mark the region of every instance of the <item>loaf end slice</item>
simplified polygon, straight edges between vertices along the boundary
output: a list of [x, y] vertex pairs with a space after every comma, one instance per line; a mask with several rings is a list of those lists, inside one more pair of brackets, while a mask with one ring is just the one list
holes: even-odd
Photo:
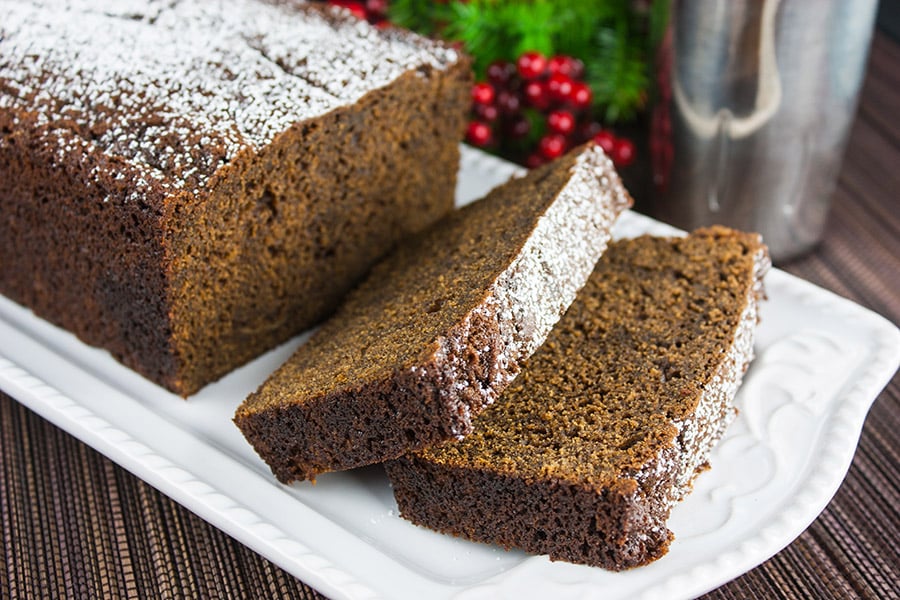
[[402, 516], [416, 524], [473, 540], [518, 548], [560, 560], [619, 570], [646, 564], [665, 554], [673, 535], [665, 525], [673, 504], [690, 491], [695, 475], [706, 467], [710, 450], [736, 414], [733, 399], [752, 355], [763, 276], [769, 265], [767, 252], [757, 236], [714, 227], [681, 239], [646, 237], [612, 243], [578, 297], [543, 345], [525, 364], [521, 374], [498, 400], [475, 420], [473, 433], [464, 440], [412, 453], [385, 465]]
[[469, 434], [473, 419], [516, 376], [520, 362], [537, 348], [574, 298], [608, 243], [613, 222], [632, 203], [608, 159], [597, 146], [586, 146], [521, 178], [514, 179], [442, 221], [380, 263], [333, 317], [237, 409], [234, 421], [280, 481], [312, 479], [321, 472], [342, 470], [399, 457], [403, 453]]
[[327, 317], [377, 260], [398, 243], [452, 211], [460, 144], [470, 101], [470, 61], [454, 47], [394, 28], [377, 28], [350, 15], [310, 3], [259, 0], [148, 2], [108, 0], [0, 2], [0, 293], [168, 389], [185, 397]]

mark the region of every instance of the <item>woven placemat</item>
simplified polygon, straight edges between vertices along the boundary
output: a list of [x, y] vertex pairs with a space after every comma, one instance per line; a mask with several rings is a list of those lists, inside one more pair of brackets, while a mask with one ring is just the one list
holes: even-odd
[[[323, 598], [315, 591], [5, 395], [0, 393], [0, 520], [2, 524], [0, 598]], [[897, 598], [900, 573], [897, 549], [900, 545], [900, 460], [900, 376], [895, 375], [870, 412], [852, 465], [843, 486], [821, 516], [795, 542], [761, 566], [705, 596], [710, 599], [761, 598]], [[814, 254], [780, 267], [873, 309], [896, 323], [900, 322], [900, 218], [897, 197], [900, 181], [900, 46], [880, 36], [875, 43], [867, 81], [824, 242]]]

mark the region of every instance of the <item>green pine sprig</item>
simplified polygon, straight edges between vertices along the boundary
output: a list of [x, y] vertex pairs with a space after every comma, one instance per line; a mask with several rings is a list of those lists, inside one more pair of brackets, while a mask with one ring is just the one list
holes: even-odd
[[488, 65], [495, 60], [514, 60], [525, 51], [537, 51], [546, 55], [565, 54], [581, 58], [587, 67], [586, 80], [593, 90], [595, 108], [604, 121], [610, 123], [633, 118], [644, 106], [650, 81], [650, 58], [657, 26], [647, 22], [666, 12], [664, 4], [669, 0], [654, 0], [648, 16], [636, 12], [632, 0], [467, 0], [426, 1], [422, 0], [392, 0], [390, 7], [390, 19], [396, 23], [422, 33], [460, 42], [473, 57], [476, 77], [483, 80]]
[[393, 0], [389, 6], [389, 16], [391, 21], [404, 27], [425, 35], [433, 36], [438, 34], [443, 24], [447, 23], [450, 13], [447, 2], [442, 2], [431, 0]]
[[645, 41], [635, 34], [628, 14], [619, 12], [597, 27], [593, 35], [590, 60], [586, 60], [586, 80], [593, 90], [595, 105], [601, 109], [604, 122], [614, 122], [631, 119], [646, 101], [650, 72], [647, 65]]

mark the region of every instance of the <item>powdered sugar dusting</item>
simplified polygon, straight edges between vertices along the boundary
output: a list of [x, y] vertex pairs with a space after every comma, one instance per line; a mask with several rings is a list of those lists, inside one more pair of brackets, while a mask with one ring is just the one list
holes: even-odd
[[[459, 402], [467, 406], [465, 397], [459, 390], [479, 386], [474, 396], [483, 402], [478, 410], [490, 404], [518, 373], [519, 365], [540, 346], [587, 280], [611, 238], [611, 229], [619, 214], [631, 205], [631, 200], [614, 169], [612, 162], [599, 147], [590, 146], [580, 154], [571, 168], [569, 180], [543, 215], [538, 218], [534, 228], [517, 256], [488, 289], [486, 300], [469, 314], [454, 334], [443, 338], [436, 356], [443, 371], [442, 380], [451, 384], [443, 387], [443, 395], [459, 398]], [[495, 321], [500, 331], [500, 345], [494, 358], [493, 379], [485, 384], [465, 381], [464, 354], [473, 321], [480, 319]], [[453, 426], [455, 436], [461, 436], [471, 431], [471, 419]]]
[[[517, 361], [513, 358], [518, 354], [518, 348], [509, 344], [504, 340], [496, 351], [489, 381], [468, 380], [465, 362], [470, 359], [465, 352], [471, 338], [477, 334], [479, 322], [495, 320], [500, 312], [496, 299], [493, 295], [489, 295], [484, 302], [473, 309], [449, 335], [442, 337], [435, 353], [435, 362], [441, 370], [438, 376], [444, 384], [439, 387], [441, 396], [455, 403], [457, 419], [450, 423], [450, 433], [459, 440], [472, 432], [472, 419], [483, 407], [493, 403], [501, 391], [514, 378], [518, 371]], [[472, 408], [465, 398], [477, 398], [480, 404]], [[492, 347], [488, 346], [480, 350], [481, 355], [492, 351]]]
[[295, 29], [273, 28], [267, 23], [248, 23], [248, 43], [287, 72], [325, 90], [343, 103], [354, 102], [369, 90], [392, 81], [411, 69], [420, 68], [420, 73], [429, 68], [442, 69], [458, 58], [455, 50], [430, 46], [427, 53], [410, 43], [415, 39], [400, 30], [392, 29], [381, 32], [365, 22], [354, 17], [343, 18], [343, 26], [347, 32], [352, 32], [352, 43], [334, 43], [335, 31], [322, 16], [312, 12], [304, 25], [303, 34], [299, 37]]
[[552, 328], [575, 298], [607, 246], [611, 228], [620, 213], [631, 205], [631, 200], [614, 169], [612, 162], [598, 146], [591, 146], [580, 154], [572, 168], [570, 181], [560, 192], [555, 202], [539, 220], [532, 235], [515, 261], [495, 282], [492, 293], [501, 309], [499, 320], [504, 342], [517, 350], [516, 361], [530, 356], [544, 341]]
[[402, 32], [382, 32], [349, 16], [330, 17], [292, 5], [243, 0], [205, 2], [198, 0], [149, 1], [45, 0], [29, 3], [0, 0], [0, 107], [35, 112], [33, 127], [55, 148], [60, 161], [78, 145], [125, 161], [163, 188], [194, 190], [205, 185], [218, 168], [234, 159], [240, 151], [259, 149], [294, 123], [319, 116], [339, 106], [354, 102], [367, 92], [386, 85], [410, 69], [444, 68], [458, 59], [455, 51]]

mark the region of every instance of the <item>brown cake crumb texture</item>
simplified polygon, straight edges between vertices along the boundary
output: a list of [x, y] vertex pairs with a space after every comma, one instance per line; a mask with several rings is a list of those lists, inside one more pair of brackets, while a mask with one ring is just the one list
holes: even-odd
[[673, 504], [689, 492], [694, 476], [705, 467], [709, 451], [737, 412], [732, 401], [751, 356], [763, 275], [769, 264], [767, 252], [757, 236], [714, 227], [680, 239], [645, 237], [612, 243], [576, 300], [541, 347], [524, 365], [521, 374], [498, 400], [475, 420], [473, 433], [463, 440], [412, 453], [386, 466], [402, 516], [418, 524], [463, 537], [551, 556], [555, 559], [619, 570], [644, 564], [664, 555], [673, 536], [665, 524]]
[[470, 79], [468, 61], [452, 49], [394, 29], [379, 30], [359, 20], [295, 2], [228, 1], [129, 2], [85, 0], [0, 1], [0, 292], [94, 345], [105, 347], [119, 360], [159, 384], [185, 396], [325, 317], [378, 258], [404, 237], [421, 230], [451, 210]]
[[487, 197], [451, 215], [379, 264], [336, 314], [238, 409], [234, 421], [280, 480], [311, 479], [320, 473], [375, 463], [470, 432], [472, 418], [500, 392], [518, 372], [520, 361], [534, 351], [574, 298], [608, 242], [612, 222], [631, 202], [605, 154], [591, 145], [492, 191]]

